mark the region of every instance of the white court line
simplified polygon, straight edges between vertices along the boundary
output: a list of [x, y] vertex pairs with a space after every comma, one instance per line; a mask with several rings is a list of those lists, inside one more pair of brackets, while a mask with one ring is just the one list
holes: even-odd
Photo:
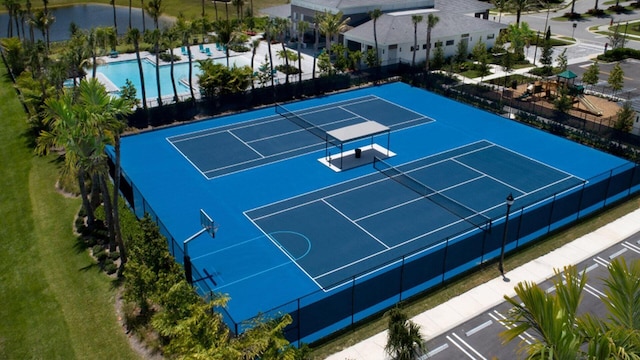
[[[306, 192], [295, 196], [280, 200], [276, 201], [272, 203], [260, 206], [248, 210], [245, 212], [250, 212], [256, 210], [292, 200], [300, 197], [304, 197], [316, 192], [320, 192], [328, 189], [334, 187], [344, 186], [346, 184], [351, 182], [355, 182], [367, 177], [373, 177], [376, 173], [371, 174], [367, 174], [347, 180], [334, 184], [328, 185], [324, 187]], [[481, 140], [465, 145], [463, 145], [428, 156], [430, 157], [437, 156], [442, 154], [448, 151], [460, 149], [466, 146], [470, 146], [482, 142], [488, 142], [485, 140]], [[414, 163], [418, 161], [426, 159], [425, 158], [415, 160], [402, 164], [403, 165]], [[347, 193], [352, 189], [349, 189], [341, 193]], [[385, 176], [380, 181], [388, 180]], [[368, 184], [362, 185], [367, 186]]]
[[[283, 120], [282, 117], [277, 114], [269, 114], [271, 115], [261, 117], [242, 120], [237, 123], [219, 126], [215, 126], [204, 129], [196, 130], [191, 132], [187, 132], [179, 135], [173, 135], [167, 139], [182, 137], [191, 134], [204, 133], [212, 131], [213, 134], [226, 131], [227, 130], [223, 129], [227, 127], [233, 129], [250, 127], [275, 121], [279, 121]], [[201, 121], [209, 121], [214, 119], [216, 117], [212, 117], [204, 120]], [[201, 135], [206, 137], [209, 133]], [[182, 139], [174, 141], [178, 142], [183, 140]], [[241, 124], [244, 126], [233, 126], [235, 125], [239, 125]], [[194, 136], [194, 138], [201, 137], [199, 136]]]
[[424, 115], [406, 107], [395, 103], [383, 98], [376, 96], [378, 95], [372, 95], [375, 97], [380, 100], [388, 103], [401, 108], [409, 112], [420, 115], [420, 117], [423, 117], [431, 120], [434, 122], [438, 121], [434, 118]]
[[249, 219], [253, 224], [256, 228], [257, 228], [288, 258], [294, 265], [308, 277], [322, 290], [322, 286], [293, 258], [289, 252], [284, 250], [281, 245], [277, 242], [270, 236], [251, 219]]
[[237, 136], [230, 130], [226, 131], [231, 135], [248, 148], [254, 152], [262, 158], [265, 158], [265, 156], [258, 151], [246, 142]]
[[[316, 199], [299, 204], [271, 213], [255, 218], [256, 221], [278, 214], [284, 213], [292, 209], [298, 208], [320, 200], [329, 206], [360, 229], [364, 231], [374, 239], [387, 248], [387, 250], [383, 250], [369, 255], [356, 261], [348, 263], [312, 278], [316, 280], [381, 254], [387, 251], [417, 240], [448, 227], [453, 226], [463, 221], [462, 219], [456, 222], [420, 235], [398, 244], [391, 246], [387, 245], [360, 226], [357, 222], [372, 216], [383, 213], [421, 199], [421, 197], [410, 201], [395, 205], [372, 214], [353, 220], [329, 203], [327, 200], [340, 195], [346, 194], [359, 189], [391, 179], [384, 178], [379, 180], [374, 181], [341, 191]], [[476, 142], [458, 147], [459, 148], [445, 150], [441, 154], [477, 144], [487, 143], [487, 146], [471, 150], [454, 156], [412, 169], [406, 172], [409, 173], [441, 163], [446, 161], [453, 160], [460, 163], [454, 158], [488, 149], [496, 145], [485, 140], [481, 140]], [[371, 173], [360, 177], [313, 191], [256, 208], [244, 212], [245, 216], [252, 211], [288, 201], [333, 187], [344, 186], [346, 183], [353, 182], [368, 176], [372, 176]], [[465, 181], [464, 183], [474, 181], [484, 176], [491, 177], [485, 173], [473, 168], [470, 169], [482, 175], [476, 178]], [[523, 194], [532, 194], [566, 179], [563, 179], [531, 192]], [[418, 159], [408, 163], [402, 164], [402, 166], [419, 161], [421, 161], [439, 155], [437, 153], [426, 158]], [[452, 189], [462, 184], [457, 184], [446, 189]], [[526, 156], [513, 152], [519, 156], [527, 157]], [[545, 164], [540, 163], [541, 165], [553, 168]], [[579, 178], [574, 176], [569, 174], [571, 178]], [[484, 213], [489, 210], [483, 210], [480, 214]]]
[[553, 169], [566, 175], [569, 176], [577, 178], [584, 182], [586, 180], [579, 177], [560, 169], [540, 161], [528, 156], [524, 155], [520, 153], [510, 149], [497, 144], [493, 144], [497, 147], [501, 148], [506, 151], [510, 152], [525, 158], [531, 161], [539, 164], [546, 167]]
[[[223, 175], [227, 175], [239, 172], [272, 164], [302, 156], [309, 154], [311, 152], [306, 152], [293, 156], [277, 160], [271, 161], [247, 168], [242, 168], [237, 171], [224, 173]], [[237, 167], [240, 165], [242, 165], [263, 160], [261, 157], [257, 159], [252, 159], [217, 168], [204, 171], [204, 174], [208, 174], [213, 172], [217, 172], [225, 169]], [[289, 150], [265, 157], [264, 159], [269, 159], [273, 157], [314, 147], [318, 147], [318, 151], [321, 144], [312, 144], [306, 146], [293, 149]], [[216, 176], [214, 177], [208, 177], [208, 179], [212, 179], [220, 176]]]
[[390, 247], [368, 231], [351, 219], [342, 212], [332, 205], [327, 202], [326, 200], [322, 199], [321, 201], [328, 206], [338, 213], [340, 215], [346, 219], [351, 223], [368, 235], [378, 242], [387, 249], [391, 248]]
[[516, 187], [511, 184], [507, 183], [496, 178], [469, 165], [462, 162], [456, 158], [451, 158], [452, 161], [457, 163], [462, 166], [480, 173], [494, 181], [513, 189], [521, 193], [526, 193], [525, 191]]
[[354, 222], [358, 222], [387, 212], [410, 204], [424, 199], [424, 197], [416, 194], [416, 197], [412, 199], [395, 205], [390, 207], [385, 208], [381, 210], [371, 213], [359, 218], [353, 220]]
[[224, 288], [241, 282], [250, 279], [268, 272], [279, 268], [290, 264], [289, 262], [278, 265], [269, 268], [247, 276], [230, 282], [218, 287], [214, 287], [216, 291], [219, 291]]
[[[463, 221], [462, 219], [447, 225], [419, 235], [415, 237], [387, 248], [371, 254], [367, 256], [343, 265], [339, 267], [324, 273], [317, 276], [316, 279], [329, 275], [361, 262], [382, 254], [388, 251], [415, 241], [439, 231], [446, 228], [459, 223]], [[472, 231], [459, 234], [449, 239], [450, 241], [458, 238], [467, 234]], [[433, 248], [446, 241], [445, 239], [437, 244], [429, 247], [429, 249]], [[369, 274], [375, 272], [379, 270], [379, 267], [370, 271], [366, 273]], [[394, 262], [400, 261], [400, 259]]]
[[167, 138], [166, 139], [169, 143], [178, 153], [184, 157], [186, 161], [192, 165], [196, 170], [198, 172], [206, 179], [207, 179], [207, 177], [204, 172], [202, 172], [200, 168], [195, 165], [176, 145]]

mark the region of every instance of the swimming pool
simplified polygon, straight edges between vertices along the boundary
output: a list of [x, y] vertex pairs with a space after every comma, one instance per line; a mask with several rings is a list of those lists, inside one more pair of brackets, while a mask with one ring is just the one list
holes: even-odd
[[[112, 62], [98, 66], [97, 72], [103, 76], [119, 90], [123, 87], [128, 79], [132, 82], [137, 91], [137, 98], [142, 99], [141, 89], [141, 85], [137, 60], [127, 60], [123, 61]], [[155, 69], [156, 65], [148, 59], [143, 59], [142, 64], [145, 84], [146, 96], [148, 100], [153, 99], [158, 97], [156, 77]], [[174, 63], [174, 76], [176, 84], [176, 88], [179, 96], [189, 94], [188, 82], [189, 68], [189, 62]], [[171, 83], [171, 67], [169, 63], [160, 65], [160, 85], [163, 98], [173, 96], [173, 89]], [[229, 57], [229, 62], [230, 66], [250, 66], [250, 60], [242, 56]], [[193, 77], [197, 77], [201, 72], [197, 62], [192, 62], [193, 70]], [[217, 58], [212, 61], [221, 64], [226, 65], [226, 58]], [[112, 91], [116, 89], [110, 89], [108, 85], [107, 90]]]

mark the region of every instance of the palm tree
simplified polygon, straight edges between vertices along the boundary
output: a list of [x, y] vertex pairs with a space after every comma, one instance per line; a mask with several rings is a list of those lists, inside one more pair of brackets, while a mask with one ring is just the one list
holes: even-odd
[[281, 18], [275, 18], [275, 33], [279, 34], [280, 41], [282, 48], [282, 54], [284, 55], [285, 65], [285, 83], [289, 84], [289, 61], [288, 52], [285, 45], [286, 43], [286, 36], [290, 23], [289, 19]]
[[244, 0], [232, 0], [232, 4], [236, 7], [237, 18], [241, 23], [242, 21], [242, 17], [244, 2]]
[[233, 22], [226, 20], [220, 20], [213, 24], [215, 32], [216, 32], [217, 40], [223, 47], [225, 52], [226, 62], [227, 67], [229, 67], [229, 61], [230, 55], [229, 48], [233, 42], [237, 40], [237, 33], [235, 28]]
[[116, 9], [116, 5], [115, 0], [110, 0], [110, 4], [112, 5], [113, 13], [113, 17], [114, 27], [116, 34], [116, 38], [117, 36], [117, 24]]
[[50, 28], [55, 21], [55, 17], [46, 10], [40, 9], [34, 15], [34, 26], [40, 30], [42, 35], [45, 40], [47, 54], [49, 51], [50, 45], [49, 32]]
[[111, 37], [115, 36], [115, 30], [109, 26], [108, 28], [102, 27], [97, 27], [90, 30], [87, 40], [89, 46], [92, 59], [92, 77], [96, 78], [97, 66], [98, 64], [97, 57], [102, 55], [105, 53]]
[[13, 37], [13, 19], [15, 15], [15, 9], [16, 7], [19, 3], [15, 0], [3, 0], [3, 4], [7, 10], [8, 18], [7, 38], [8, 37]]
[[149, 30], [145, 32], [145, 40], [150, 43], [154, 44], [154, 50], [156, 66], [154, 67], [156, 76], [157, 94], [157, 98], [158, 106], [163, 106], [162, 101], [161, 84], [160, 77], [159, 48], [159, 44], [161, 40], [162, 35], [159, 29], [152, 29], [154, 30]]
[[[71, 74], [73, 81], [73, 86], [77, 86], [77, 79], [83, 77], [85, 68], [90, 65], [91, 60], [96, 51], [93, 47], [95, 46], [95, 31], [92, 30], [87, 36], [82, 32], [75, 32], [66, 44], [66, 45], [62, 54], [62, 59], [65, 64], [64, 76], [65, 80]], [[46, 68], [50, 69], [53, 67], [49, 66]]]
[[382, 11], [378, 8], [375, 9], [369, 12], [369, 16], [373, 21], [374, 40], [376, 56], [376, 64], [380, 66], [379, 53], [377, 37], [377, 29], [376, 27], [378, 18], [379, 18], [383, 15]]
[[302, 58], [301, 51], [300, 49], [304, 39], [304, 35], [306, 31], [307, 31], [309, 26], [307, 22], [301, 20], [297, 22], [298, 38], [297, 46], [298, 58], [299, 81], [300, 86], [302, 86], [302, 71], [301, 62]]
[[318, 53], [319, 41], [319, 23], [321, 20], [321, 14], [316, 13], [315, 15], [314, 24], [314, 51], [313, 62], [312, 75], [312, 79], [315, 79], [316, 69], [316, 65]]
[[509, 0], [509, 4], [508, 5], [511, 9], [516, 11], [516, 24], [518, 25], [520, 24], [521, 14], [523, 11], [527, 11], [532, 8], [535, 4], [532, 0]]
[[435, 15], [430, 13], [427, 17], [427, 24], [426, 47], [426, 63], [425, 68], [428, 73], [429, 69], [430, 55], [431, 43], [431, 35], [432, 29], [436, 26], [439, 21], [439, 17]]
[[412, 67], [416, 68], [415, 67], [415, 62], [416, 52], [418, 51], [417, 34], [417, 28], [418, 24], [422, 22], [424, 16], [420, 15], [412, 15], [412, 22], [414, 26], [414, 43], [412, 59]]
[[384, 350], [394, 359], [399, 360], [411, 360], [416, 358], [426, 350], [425, 342], [420, 332], [420, 326], [409, 320], [405, 313], [398, 308], [394, 307], [386, 313], [389, 318], [388, 325], [387, 343]]
[[[260, 44], [260, 39], [256, 38], [251, 41], [251, 47], [252, 51], [251, 60], [251, 68], [253, 72], [254, 66], [254, 61], [257, 50]], [[251, 82], [252, 90], [255, 88], [255, 83], [252, 78], [252, 84]], [[255, 72], [251, 73], [255, 75]]]
[[147, 10], [148, 14], [153, 18], [154, 24], [155, 29], [148, 34], [154, 45], [154, 49], [156, 64], [155, 68], [158, 97], [157, 96], [158, 105], [162, 107], [162, 96], [161, 91], [160, 70], [159, 55], [160, 47], [160, 42], [162, 38], [162, 35], [159, 29], [159, 18], [162, 13], [163, 9], [162, 0], [150, 0], [147, 5]]
[[505, 296], [508, 303], [513, 306], [504, 324], [509, 328], [501, 334], [507, 343], [527, 331], [531, 330], [538, 335], [536, 344], [526, 349], [529, 358], [542, 357], [546, 354], [553, 354], [553, 359], [575, 359], [582, 343], [577, 327], [576, 313], [582, 297], [582, 291], [586, 283], [586, 278], [584, 273], [579, 277], [575, 267], [565, 267], [564, 278], [559, 270], [555, 270], [556, 276], [553, 281], [555, 286], [555, 293], [548, 293], [532, 282], [521, 282], [514, 288], [519, 300]]
[[506, 300], [513, 306], [504, 324], [510, 328], [501, 334], [506, 343], [530, 330], [536, 333], [535, 341], [529, 345], [524, 345], [528, 358], [579, 359], [636, 359], [640, 354], [640, 339], [637, 334], [640, 326], [640, 261], [636, 261], [628, 266], [623, 258], [617, 258], [608, 266], [609, 276], [605, 281], [605, 296], [600, 298], [610, 312], [606, 318], [597, 318], [589, 313], [577, 317], [577, 311], [587, 279], [586, 273], [578, 274], [575, 266], [565, 267], [564, 274], [557, 270], [553, 282], [555, 286], [555, 293], [549, 293], [534, 283], [527, 282], [519, 283], [515, 288], [518, 300], [505, 296]]
[[157, 31], [159, 28], [159, 18], [162, 14], [163, 8], [162, 0], [150, 0], [148, 3], [146, 8], [147, 12], [154, 22], [154, 26]]
[[326, 11], [320, 16], [319, 28], [321, 32], [325, 34], [326, 38], [326, 50], [329, 55], [331, 50], [330, 48], [333, 35], [338, 34], [343, 31], [347, 28], [348, 24], [351, 19], [348, 17], [345, 18], [342, 11], [335, 14]]
[[189, 41], [191, 34], [195, 31], [194, 27], [192, 23], [185, 20], [183, 16], [179, 16], [175, 26], [181, 40], [182, 45], [186, 48], [187, 52], [189, 67], [188, 79], [191, 98], [192, 103], [195, 104], [195, 96], [193, 86], [193, 66], [192, 61], [191, 48], [189, 45]]
[[132, 0], [129, 0], [128, 5], [128, 29], [131, 29], [132, 27]]
[[495, 6], [499, 13], [499, 23], [501, 23], [501, 16], [503, 12], [504, 12], [508, 5], [508, 1], [510, 0], [492, 0], [492, 4]]
[[89, 121], [83, 122], [74, 109], [74, 97], [71, 91], [66, 91], [60, 99], [49, 98], [45, 103], [46, 104], [44, 123], [51, 130], [45, 131], [41, 131], [37, 139], [35, 151], [41, 155], [47, 154], [54, 148], [64, 148], [64, 166], [62, 169], [62, 174], [75, 174], [78, 181], [83, 207], [87, 216], [87, 226], [92, 229], [95, 222], [95, 215], [89, 199], [87, 188], [85, 183], [86, 175], [86, 169], [80, 165], [80, 157], [85, 154], [84, 148], [91, 137], [87, 128], [90, 124]]
[[136, 55], [139, 71], [141, 87], [142, 102], [144, 111], [147, 112], [148, 108], [146, 98], [146, 90], [144, 80], [144, 75], [140, 53], [139, 44], [141, 37], [140, 30], [136, 28], [130, 28], [127, 33], [127, 41], [133, 44]]
[[26, 21], [28, 25], [29, 29], [29, 33], [30, 37], [29, 38], [31, 43], [34, 43], [33, 19], [32, 6], [32, 4], [30, 0], [27, 0], [26, 3], [27, 18]]
[[163, 31], [162, 37], [163, 41], [163, 45], [169, 49], [170, 53], [170, 74], [173, 92], [174, 94], [174, 101], [176, 104], [179, 100], [175, 81], [174, 68], [174, 58], [173, 49], [178, 45], [179, 35], [177, 27], [174, 26]]
[[141, 7], [142, 25], [142, 32], [144, 33], [146, 30], [145, 11], [146, 7], [145, 8], [144, 0], [141, 0]]
[[270, 68], [270, 74], [271, 84], [272, 88], [275, 88], [274, 76], [273, 59], [271, 46], [271, 42], [274, 34], [276, 30], [276, 26], [273, 19], [268, 19], [264, 26], [264, 30], [268, 47], [268, 51]]

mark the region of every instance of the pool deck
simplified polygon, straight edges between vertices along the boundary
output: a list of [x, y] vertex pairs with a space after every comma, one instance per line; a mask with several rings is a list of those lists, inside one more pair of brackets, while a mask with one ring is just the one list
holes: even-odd
[[[204, 48], [209, 48], [210, 54], [200, 51], [200, 44], [190, 46], [192, 61], [211, 59], [218, 59], [225, 58], [227, 54], [222, 50], [217, 48], [215, 43], [202, 44]], [[301, 66], [304, 80], [312, 78], [313, 60], [312, 51], [307, 48], [301, 49], [302, 55]], [[260, 67], [264, 62], [269, 53], [266, 41], [261, 41], [256, 51], [253, 68], [254, 71], [259, 71]], [[106, 64], [121, 61], [136, 60], [136, 53], [121, 53], [114, 57], [108, 55], [100, 58], [101, 62]], [[281, 59], [275, 54], [283, 48], [279, 42], [271, 46], [274, 67], [285, 63], [284, 59]], [[247, 63], [251, 63], [252, 52], [251, 50], [241, 53], [229, 50], [229, 57], [241, 56], [247, 59]], [[176, 64], [188, 62], [188, 58], [182, 54], [182, 47], [178, 47], [171, 50], [173, 54], [180, 57], [180, 60], [175, 61]], [[140, 53], [141, 58], [155, 63], [155, 55], [147, 50]], [[277, 84], [285, 81], [286, 74], [277, 71], [275, 75], [275, 83]], [[196, 98], [200, 98], [200, 93], [197, 83], [197, 77], [194, 77], [194, 90]], [[169, 103], [173, 101], [173, 95], [167, 95], [162, 98], [163, 102]], [[248, 45], [255, 39], [262, 39], [262, 35], [258, 34], [250, 38]], [[291, 47], [286, 48], [297, 54], [297, 45], [294, 43]], [[156, 99], [150, 99], [147, 101], [149, 106], [156, 106]], [[298, 75], [290, 75], [289, 80], [293, 82], [298, 81]], [[107, 88], [114, 85], [110, 82], [105, 82], [99, 79]]]

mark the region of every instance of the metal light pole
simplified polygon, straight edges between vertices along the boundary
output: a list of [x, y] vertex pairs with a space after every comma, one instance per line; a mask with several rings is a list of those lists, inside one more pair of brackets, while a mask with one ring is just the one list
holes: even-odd
[[509, 282], [509, 279], [505, 277], [504, 272], [504, 255], [508, 229], [508, 225], [510, 209], [514, 202], [514, 199], [511, 193], [506, 197], [506, 203], [507, 207], [505, 221], [504, 230], [501, 249], [499, 264], [499, 270], [505, 282]]

